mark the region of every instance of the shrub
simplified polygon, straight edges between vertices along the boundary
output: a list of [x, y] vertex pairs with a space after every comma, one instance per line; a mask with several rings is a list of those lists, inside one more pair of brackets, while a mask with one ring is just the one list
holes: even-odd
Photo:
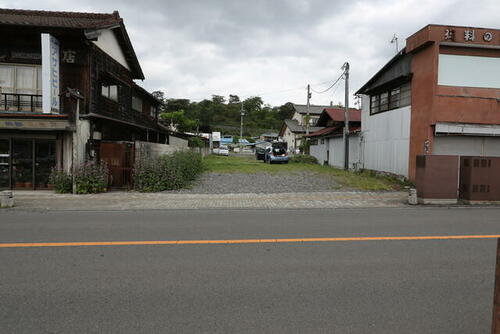
[[92, 162], [87, 162], [78, 168], [75, 174], [76, 194], [90, 194], [104, 192], [107, 190], [108, 182], [109, 171], [107, 166], [103, 161], [99, 164]]
[[310, 147], [311, 143], [309, 139], [306, 139], [302, 140], [299, 146], [301, 152], [307, 154], [311, 153], [310, 152]]
[[53, 184], [54, 188], [55, 193], [71, 193], [72, 191], [72, 175], [60, 169], [53, 168], [49, 177], [49, 183]]
[[153, 158], [141, 158], [140, 161], [136, 161], [133, 174], [134, 178], [134, 186], [137, 191], [146, 192], [155, 192], [167, 190], [173, 190], [180, 189], [186, 186], [191, 182], [195, 180], [198, 175], [203, 172], [202, 158], [201, 154], [189, 151], [179, 151], [172, 154]]
[[298, 163], [305, 163], [316, 164], [318, 163], [317, 159], [313, 156], [302, 154], [298, 155], [294, 155], [291, 159], [291, 162]]
[[199, 137], [190, 137], [188, 140], [188, 146], [190, 147], [194, 147], [201, 148], [205, 146], [204, 141]]

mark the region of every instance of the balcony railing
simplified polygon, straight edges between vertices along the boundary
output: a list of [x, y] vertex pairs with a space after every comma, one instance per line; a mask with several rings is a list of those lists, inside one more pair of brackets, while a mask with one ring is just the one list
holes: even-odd
[[23, 112], [42, 112], [42, 95], [25, 94], [1, 93], [0, 96], [0, 111]]

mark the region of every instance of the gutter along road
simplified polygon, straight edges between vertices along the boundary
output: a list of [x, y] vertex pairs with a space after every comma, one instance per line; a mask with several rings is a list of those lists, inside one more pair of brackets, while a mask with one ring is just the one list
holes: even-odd
[[491, 326], [496, 240], [500, 232], [500, 208], [378, 208], [372, 209], [298, 210], [264, 210], [72, 211], [0, 211], [0, 333], [60, 332], [83, 333], [149, 333], [246, 332], [301, 333], [312, 332], [369, 333], [489, 333]]

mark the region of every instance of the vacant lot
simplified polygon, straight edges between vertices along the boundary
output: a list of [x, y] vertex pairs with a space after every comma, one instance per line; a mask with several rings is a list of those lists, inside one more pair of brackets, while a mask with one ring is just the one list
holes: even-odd
[[181, 191], [185, 193], [272, 193], [295, 192], [317, 192], [347, 190], [382, 191], [401, 190], [405, 185], [399, 181], [388, 177], [375, 176], [367, 172], [347, 172], [340, 169], [314, 164], [291, 162], [287, 164], [267, 164], [257, 160], [252, 156], [231, 156], [227, 157], [210, 155], [204, 158], [206, 172], [192, 187]]

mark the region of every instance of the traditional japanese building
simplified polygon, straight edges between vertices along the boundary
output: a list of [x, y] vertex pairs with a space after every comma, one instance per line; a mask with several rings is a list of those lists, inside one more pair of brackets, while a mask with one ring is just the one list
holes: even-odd
[[302, 144], [303, 136], [307, 134], [307, 132], [311, 133], [320, 129], [316, 124], [324, 108], [329, 106], [314, 105], [310, 105], [309, 108], [305, 105], [293, 104], [294, 112], [291, 119], [284, 120], [284, 122], [280, 130], [279, 135], [280, 138], [287, 143], [288, 150], [293, 151], [298, 150]]
[[366, 83], [355, 93], [363, 96], [362, 119], [362, 168], [388, 172], [406, 176], [411, 180], [415, 179], [417, 155], [500, 156], [500, 30], [495, 29], [438, 25], [429, 25], [407, 38], [405, 47]]
[[161, 102], [133, 81], [144, 79], [144, 75], [128, 35], [123, 21], [118, 12], [107, 14], [39, 11], [0, 9], [0, 188], [23, 189], [43, 189], [48, 187], [48, 176], [52, 167], [59, 167], [67, 170], [90, 159], [101, 159], [101, 147], [103, 143], [141, 141], [163, 143], [168, 142], [168, 133], [158, 122], [158, 109]]

